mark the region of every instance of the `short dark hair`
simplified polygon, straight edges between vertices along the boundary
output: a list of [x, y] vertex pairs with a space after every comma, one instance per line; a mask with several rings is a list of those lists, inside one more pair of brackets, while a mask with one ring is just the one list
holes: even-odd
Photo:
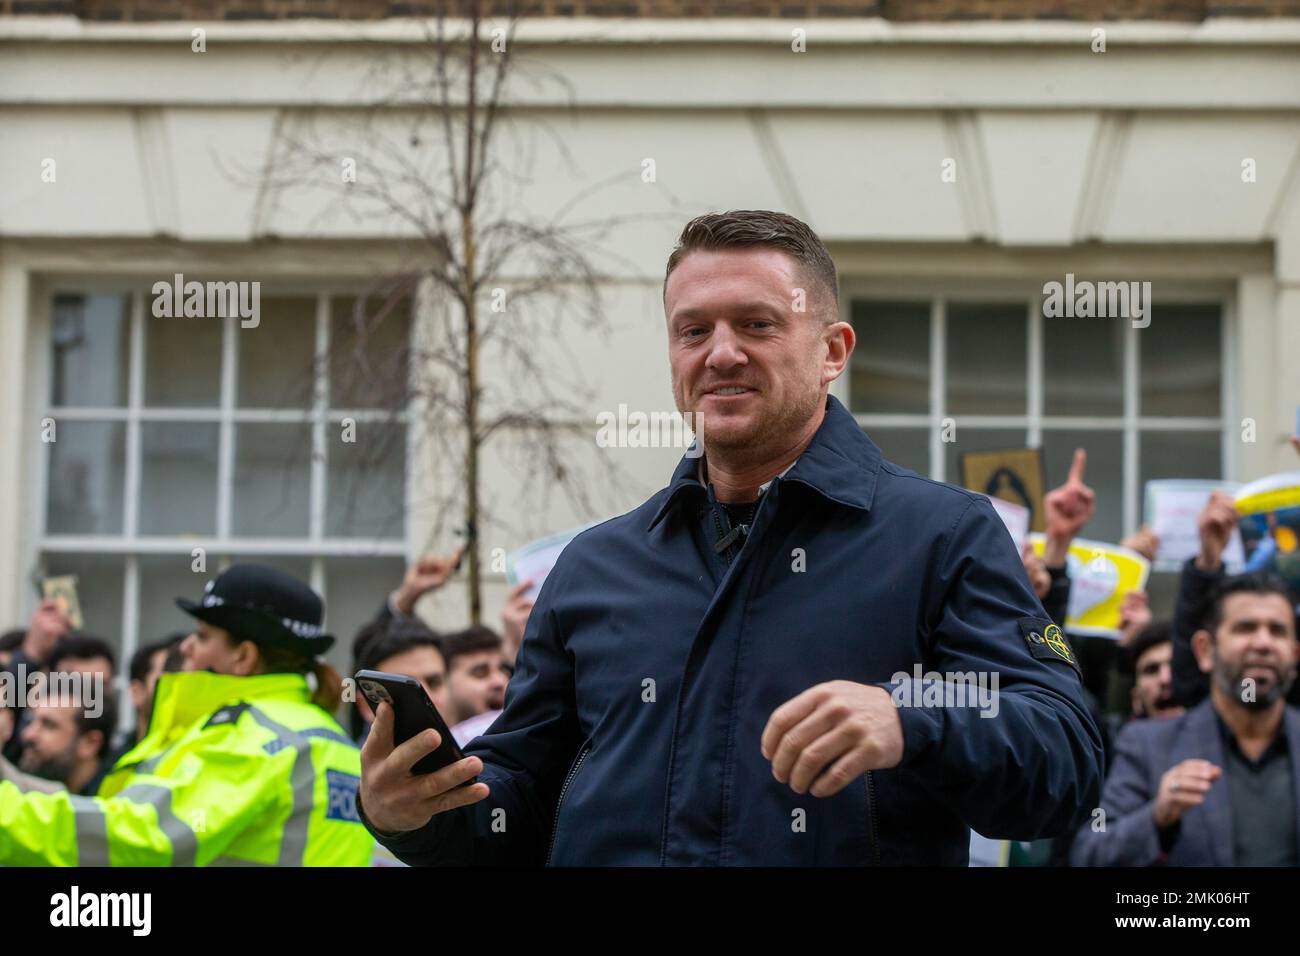
[[117, 709], [111, 690], [103, 698], [100, 715], [93, 717], [88, 717], [85, 708], [76, 708], [76, 722], [79, 734], [83, 735], [95, 730], [101, 731], [102, 741], [98, 755], [102, 759], [110, 750], [112, 738], [117, 722]]
[[[771, 248], [788, 254], [809, 277], [823, 285], [834, 303], [838, 306], [838, 280], [835, 264], [824, 243], [808, 225], [793, 216], [778, 212], [763, 210], [735, 210], [723, 213], [709, 213], [696, 217], [685, 225], [668, 259], [663, 290], [664, 297], [669, 276], [685, 257], [692, 251], [751, 248]], [[838, 320], [837, 307], [830, 321]]]
[[1291, 609], [1294, 627], [1296, 611], [1294, 601], [1284, 581], [1272, 572], [1253, 572], [1224, 578], [1213, 588], [1205, 602], [1201, 616], [1201, 626], [1214, 637], [1223, 622], [1226, 602], [1231, 595], [1244, 593], [1263, 594], [1274, 594], [1283, 598]]
[[25, 629], [18, 628], [9, 630], [0, 635], [0, 651], [12, 651], [18, 648], [22, 643], [26, 635]]
[[147, 679], [150, 668], [151, 658], [156, 654], [162, 651], [169, 651], [188, 636], [178, 631], [162, 639], [150, 643], [140, 648], [132, 655], [129, 665], [129, 681], [134, 682], [143, 682]]
[[170, 647], [164, 661], [163, 670], [164, 673], [174, 673], [181, 672], [184, 668], [185, 660], [185, 656], [182, 650], [183, 641]]
[[354, 672], [365, 669], [378, 669], [378, 665], [388, 658], [416, 647], [433, 647], [443, 654], [442, 639], [420, 621], [410, 619], [387, 622], [373, 622], [362, 629], [354, 640], [353, 649]]
[[48, 668], [51, 672], [59, 670], [59, 664], [66, 659], [102, 657], [107, 658], [112, 669], [116, 672], [116, 658], [112, 647], [105, 639], [89, 634], [77, 632], [67, 636], [57, 644], [50, 658]]
[[456, 657], [476, 652], [500, 650], [504, 647], [502, 638], [490, 628], [482, 625], [475, 625], [461, 631], [444, 635], [442, 639], [442, 651], [449, 671]]
[[1159, 645], [1173, 642], [1173, 620], [1158, 620], [1151, 623], [1137, 634], [1126, 650], [1122, 663], [1125, 674], [1136, 675], [1138, 662], [1147, 651]]

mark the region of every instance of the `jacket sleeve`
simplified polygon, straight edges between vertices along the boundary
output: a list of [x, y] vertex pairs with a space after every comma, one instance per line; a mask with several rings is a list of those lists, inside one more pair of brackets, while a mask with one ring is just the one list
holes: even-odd
[[1193, 559], [1188, 559], [1181, 571], [1174, 612], [1172, 673], [1172, 695], [1177, 703], [1189, 708], [1201, 702], [1209, 693], [1208, 677], [1199, 669], [1191, 645], [1192, 637], [1198, 629], [1202, 612], [1206, 599], [1215, 586], [1226, 575], [1222, 565], [1216, 571], [1206, 572], [1197, 568]]
[[575, 542], [568, 547], [546, 579], [529, 619], [506, 697], [504, 710], [487, 731], [464, 749], [465, 756], [480, 756], [484, 768], [478, 779], [489, 785], [490, 795], [477, 803], [433, 816], [422, 829], [394, 835], [375, 830], [361, 811], [361, 818], [375, 838], [408, 865], [540, 865], [545, 862], [553, 816], [564, 776], [582, 744], [576, 709], [573, 664], [564, 645], [563, 629], [553, 599], [563, 591], [567, 564], [565, 558]]
[[217, 857], [254, 822], [263, 817], [273, 797], [255, 774], [248, 773], [248, 763], [223, 750], [221, 756], [207, 761], [200, 750], [185, 756], [172, 774], [136, 774], [125, 788], [110, 797], [83, 797], [63, 791], [56, 793], [24, 792], [11, 781], [0, 782], [0, 865], [113, 866], [187, 866], [207, 864]]
[[1070, 862], [1077, 866], [1149, 866], [1163, 859], [1160, 836], [1152, 814], [1153, 795], [1148, 785], [1150, 760], [1143, 745], [1145, 727], [1134, 721], [1117, 735], [1113, 765], [1104, 787], [1100, 814], [1080, 828], [1071, 850]]
[[[989, 838], [1027, 840], [1056, 836], [1076, 828], [1099, 799], [1103, 758], [1101, 735], [1085, 704], [1076, 665], [1047, 651], [1043, 658], [1030, 653], [1030, 636], [1040, 637], [1049, 622], [1029, 583], [1010, 536], [985, 498], [968, 504], [936, 548], [941, 551], [931, 572], [927, 605], [927, 633], [921, 634], [925, 669], [947, 681], [956, 673], [984, 679], [992, 692], [993, 707], [951, 706], [898, 706], [905, 744], [900, 768], [915, 775], [971, 827]], [[910, 698], [896, 696], [894, 701], [925, 701], [924, 688], [912, 687]]]
[[1048, 568], [1051, 581], [1049, 590], [1042, 603], [1048, 617], [1061, 628], [1065, 628], [1071, 589], [1071, 581], [1065, 567], [1060, 568]]

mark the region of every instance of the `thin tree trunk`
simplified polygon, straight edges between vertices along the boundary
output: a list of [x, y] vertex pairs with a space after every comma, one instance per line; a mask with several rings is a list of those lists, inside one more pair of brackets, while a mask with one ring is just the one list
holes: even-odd
[[478, 285], [474, 223], [474, 215], [477, 196], [475, 163], [476, 121], [476, 90], [480, 5], [476, 0], [472, 9], [472, 29], [469, 46], [468, 93], [466, 108], [466, 137], [465, 188], [461, 219], [466, 293], [466, 433], [467, 443], [466, 466], [466, 511], [469, 557], [467, 581], [471, 626], [480, 625], [482, 616], [481, 571], [478, 536], [479, 512], [479, 479], [478, 342], [477, 325]]

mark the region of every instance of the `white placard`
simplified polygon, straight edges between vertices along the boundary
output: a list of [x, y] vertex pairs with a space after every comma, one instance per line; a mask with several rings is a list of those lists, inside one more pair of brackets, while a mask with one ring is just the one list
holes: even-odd
[[524, 594], [530, 600], [535, 602], [543, 583], [563, 550], [575, 536], [601, 522], [592, 522], [585, 525], [554, 534], [530, 543], [506, 556], [506, 579], [511, 587], [524, 580], [532, 579], [532, 585]]
[[1025, 541], [1029, 530], [1030, 516], [1029, 509], [1022, 505], [991, 496], [987, 496], [1012, 537], [1018, 554]]
[[[1213, 491], [1224, 491], [1234, 495], [1240, 486], [1237, 482], [1168, 479], [1148, 481], [1145, 491], [1145, 522], [1159, 538], [1155, 567], [1158, 571], [1178, 571], [1189, 558], [1194, 558], [1199, 552], [1198, 518]], [[1244, 551], [1239, 531], [1234, 530], [1222, 557], [1230, 574], [1244, 567]]]

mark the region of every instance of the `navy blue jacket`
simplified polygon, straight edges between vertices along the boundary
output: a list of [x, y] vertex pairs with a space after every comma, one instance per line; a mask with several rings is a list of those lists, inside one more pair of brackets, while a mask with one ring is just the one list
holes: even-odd
[[[728, 567], [719, 564], [698, 515], [710, 492], [696, 480], [696, 459], [684, 457], [670, 485], [634, 511], [587, 530], [569, 543], [545, 582], [529, 620], [502, 716], [464, 751], [482, 758], [490, 796], [476, 804], [435, 816], [424, 828], [381, 841], [410, 864], [846, 865], [967, 863], [970, 826], [991, 837], [1030, 840], [1071, 831], [1098, 804], [1103, 744], [1086, 708], [1068, 645], [1042, 639], [1049, 625], [1007, 531], [985, 497], [926, 479], [885, 461], [845, 408], [832, 397], [823, 424], [793, 467], [764, 493], [749, 537]], [[998, 715], [984, 718], [976, 707], [899, 706], [906, 751], [899, 767], [865, 774], [831, 798], [800, 795], [776, 780], [760, 750], [761, 734], [775, 708], [815, 685], [837, 679], [904, 690], [893, 675], [923, 671], [998, 674]]]

